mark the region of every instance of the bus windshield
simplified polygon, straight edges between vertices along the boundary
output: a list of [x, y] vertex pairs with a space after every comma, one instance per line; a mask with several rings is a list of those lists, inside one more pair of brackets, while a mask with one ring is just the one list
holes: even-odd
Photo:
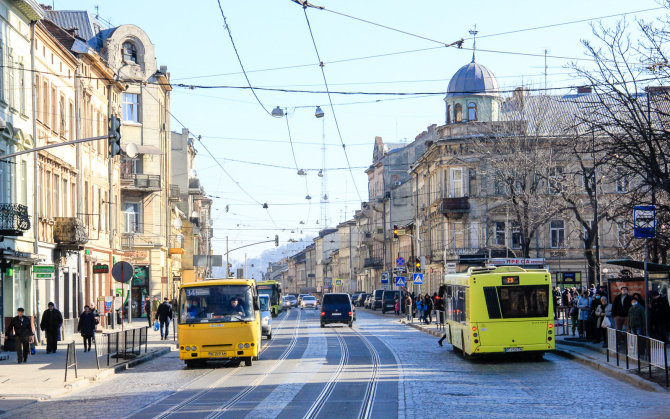
[[498, 293], [500, 304], [501, 313], [503, 318], [517, 318], [544, 317], [548, 317], [549, 295], [549, 287], [546, 285], [528, 285], [526, 286], [510, 286], [498, 287]]
[[260, 295], [259, 296], [260, 306], [260, 310], [263, 311], [270, 311], [269, 302], [269, 297], [266, 295], [262, 294]]
[[251, 287], [247, 285], [214, 285], [210, 286], [189, 287], [180, 289], [180, 298], [179, 321], [181, 324], [188, 323], [213, 323], [254, 321], [253, 308], [253, 299]]

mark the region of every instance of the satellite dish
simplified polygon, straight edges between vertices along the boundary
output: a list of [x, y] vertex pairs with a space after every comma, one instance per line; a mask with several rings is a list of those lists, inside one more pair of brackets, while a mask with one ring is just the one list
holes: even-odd
[[137, 145], [134, 143], [128, 143], [126, 147], [126, 153], [131, 159], [136, 157], [139, 153], [139, 151]]

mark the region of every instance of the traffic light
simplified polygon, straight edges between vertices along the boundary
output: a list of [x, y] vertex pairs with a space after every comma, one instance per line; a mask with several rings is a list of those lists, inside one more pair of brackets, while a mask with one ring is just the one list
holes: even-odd
[[121, 154], [121, 121], [117, 117], [112, 115], [109, 119], [109, 129], [108, 133], [109, 153], [110, 159], [117, 155]]
[[420, 271], [422, 267], [421, 264], [421, 259], [418, 257], [416, 257], [415, 260], [415, 266], [417, 271]]
[[394, 239], [398, 239], [399, 235], [398, 237], [398, 227], [399, 226], [395, 225], [393, 227], [393, 237]]
[[278, 235], [275, 235], [275, 247], [278, 247], [279, 245], [279, 239]]

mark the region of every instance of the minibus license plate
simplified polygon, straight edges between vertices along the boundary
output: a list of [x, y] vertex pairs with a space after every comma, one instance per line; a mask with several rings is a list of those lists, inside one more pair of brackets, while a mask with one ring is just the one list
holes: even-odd
[[341, 313], [332, 313], [332, 316], [341, 316]]
[[225, 357], [226, 355], [226, 353], [224, 352], [209, 352], [209, 356], [214, 357]]
[[519, 352], [523, 351], [523, 348], [521, 347], [508, 347], [503, 350], [506, 352]]

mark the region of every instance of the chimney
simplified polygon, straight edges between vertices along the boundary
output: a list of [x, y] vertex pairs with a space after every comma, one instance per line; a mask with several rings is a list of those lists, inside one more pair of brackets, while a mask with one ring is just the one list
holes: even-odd
[[525, 100], [525, 96], [527, 95], [527, 88], [523, 87], [518, 87], [514, 89], [513, 96], [515, 101], [516, 101], [519, 108], [523, 108]]
[[577, 89], [577, 93], [580, 94], [588, 94], [592, 93], [592, 87], [590, 86], [579, 86]]

